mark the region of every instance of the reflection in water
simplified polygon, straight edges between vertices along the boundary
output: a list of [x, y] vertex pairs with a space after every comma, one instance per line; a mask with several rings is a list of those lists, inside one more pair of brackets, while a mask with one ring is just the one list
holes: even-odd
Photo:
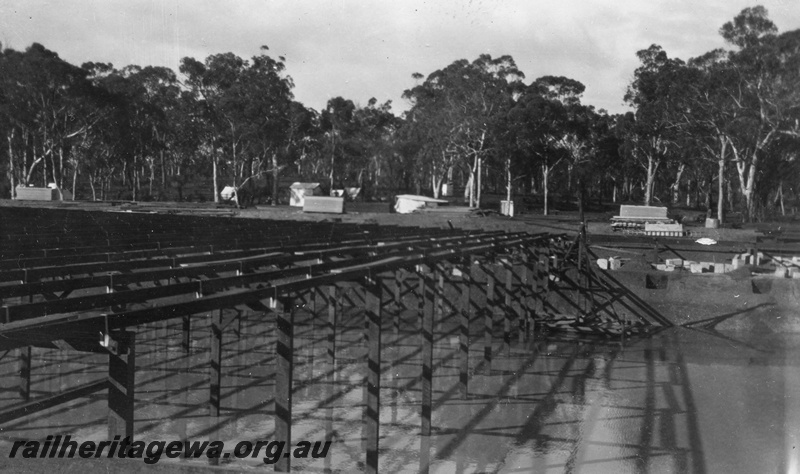
[[[435, 337], [432, 436], [420, 436], [421, 345], [415, 313], [403, 313], [400, 332], [394, 332], [391, 317], [385, 318], [381, 401], [380, 470], [387, 472], [744, 472], [797, 472], [800, 465], [800, 335], [719, 334], [702, 330], [678, 328], [666, 330], [648, 339], [619, 341], [535, 338], [519, 343], [514, 336], [509, 351], [503, 350], [502, 327], [497, 328], [491, 367], [486, 367], [483, 348], [484, 315], [477, 315], [471, 323], [469, 396], [464, 400], [459, 389], [458, 318], [446, 318]], [[243, 317], [240, 339], [232, 327], [224, 333], [221, 417], [208, 417], [209, 321], [201, 318], [194, 322], [190, 353], [180, 350], [180, 320], [166, 328], [153, 324], [138, 334], [136, 436], [142, 440], [223, 440], [231, 449], [236, 441], [268, 440], [274, 436], [273, 409], [274, 319], [258, 312]], [[294, 469], [304, 472], [356, 472], [365, 469], [362, 433], [363, 379], [366, 370], [362, 313], [346, 312], [336, 332], [336, 361], [330, 361], [323, 320], [312, 322], [308, 313], [297, 314], [293, 440], [333, 441], [328, 458], [291, 461]], [[99, 441], [105, 438], [105, 394], [100, 393], [2, 426], [0, 450], [8, 449], [11, 440], [69, 433], [74, 438]], [[71, 354], [35, 349], [33, 397], [105, 377], [105, 357], [100, 355]], [[0, 359], [0, 402], [4, 408], [20, 403], [14, 352]], [[260, 458], [220, 460], [231, 467], [264, 466]], [[207, 460], [161, 460], [201, 468]]]

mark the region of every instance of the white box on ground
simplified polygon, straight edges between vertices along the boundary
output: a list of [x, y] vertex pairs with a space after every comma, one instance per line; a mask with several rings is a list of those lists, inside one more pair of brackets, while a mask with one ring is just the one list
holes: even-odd
[[338, 214], [344, 213], [344, 197], [304, 196], [303, 211], [304, 212], [331, 213]]

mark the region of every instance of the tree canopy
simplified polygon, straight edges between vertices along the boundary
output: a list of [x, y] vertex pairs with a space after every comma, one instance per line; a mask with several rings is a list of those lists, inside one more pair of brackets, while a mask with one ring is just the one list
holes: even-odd
[[221, 189], [228, 185], [277, 204], [287, 181], [320, 181], [328, 191], [350, 187], [360, 188], [365, 199], [379, 199], [400, 191], [450, 196], [456, 188], [471, 206], [481, 206], [484, 193], [537, 196], [546, 215], [555, 195], [558, 202], [591, 196], [601, 200], [681, 204], [714, 211], [720, 219], [737, 208], [752, 220], [785, 208], [786, 199], [797, 200], [798, 144], [800, 137], [800, 30], [779, 32], [763, 6], [747, 7], [717, 30], [729, 46], [686, 59], [671, 56], [657, 43], [635, 52], [639, 62], [622, 97], [631, 111], [613, 115], [583, 103], [584, 85], [577, 79], [551, 74], [528, 81], [511, 56], [483, 54], [474, 59], [458, 59], [426, 75], [415, 73], [403, 97], [411, 107], [398, 117], [389, 101], [372, 99], [363, 105], [344, 97], [332, 97], [320, 112], [294, 100], [293, 83], [284, 58], [271, 56], [265, 45], [249, 60], [229, 52], [210, 55], [204, 59], [183, 58], [177, 72], [165, 67], [129, 65], [118, 69], [112, 64], [88, 62], [78, 68], [37, 42], [22, 51], [5, 48], [0, 53], [0, 128], [6, 144], [0, 148], [0, 169], [7, 179], [0, 186], [0, 196], [13, 197], [17, 186], [54, 184], [82, 199], [218, 199]]

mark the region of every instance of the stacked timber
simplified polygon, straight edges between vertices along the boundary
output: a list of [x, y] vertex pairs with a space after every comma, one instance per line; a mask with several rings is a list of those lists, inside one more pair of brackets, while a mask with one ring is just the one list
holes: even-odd
[[[620, 214], [611, 218], [611, 226], [613, 231], [621, 231], [632, 234], [643, 234], [648, 235], [647, 225], [653, 226], [649, 232], [653, 232], [667, 233], [671, 236], [676, 232], [683, 232], [682, 225], [667, 217], [667, 207], [649, 206], [620, 205]], [[674, 225], [680, 226], [680, 229], [671, 227], [662, 229], [657, 226]]]
[[542, 328], [547, 331], [599, 336], [610, 338], [617, 338], [646, 335], [651, 327], [639, 322], [632, 323], [604, 318], [594, 318], [588, 319], [582, 316], [559, 314], [544, 320], [539, 323]]

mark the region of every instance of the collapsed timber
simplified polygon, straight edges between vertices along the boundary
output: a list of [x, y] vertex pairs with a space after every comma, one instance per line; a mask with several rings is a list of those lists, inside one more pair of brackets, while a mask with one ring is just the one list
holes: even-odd
[[[364, 334], [368, 371], [364, 396], [367, 471], [377, 471], [382, 321], [390, 316], [397, 329], [400, 310], [417, 310], [423, 361], [422, 434], [430, 434], [434, 323], [455, 314], [460, 322], [460, 383], [462, 394], [468, 393], [470, 345], [482, 342], [484, 365], [490, 369], [495, 332], [502, 330], [502, 347], [507, 349], [513, 337], [530, 338], [536, 328], [547, 328], [550, 314], [574, 314], [577, 331], [587, 327], [604, 336], [632, 336], [648, 325], [667, 326], [672, 324], [609, 278], [585, 270], [581, 248], [562, 235], [345, 224], [333, 222], [291, 222], [184, 216], [4, 208], [0, 252], [0, 350], [17, 352], [20, 367], [19, 402], [0, 411], [0, 424], [100, 391], [108, 390], [108, 436], [134, 436], [135, 353], [139, 329], [149, 324], [173, 320], [182, 320], [182, 349], [189, 352], [193, 325], [198, 318], [211, 318], [209, 415], [218, 417], [221, 403], [223, 332], [247, 316], [273, 315], [275, 336], [275, 438], [291, 443], [294, 328], [296, 312], [303, 310], [327, 322], [323, 325], [330, 358], [336, 358], [334, 333], [347, 293], [357, 293], [365, 317]], [[108, 378], [34, 399], [30, 390], [33, 347], [108, 354]], [[483, 319], [483, 335], [470, 334], [470, 324], [474, 314]], [[288, 471], [290, 459], [277, 462], [276, 470]]]

